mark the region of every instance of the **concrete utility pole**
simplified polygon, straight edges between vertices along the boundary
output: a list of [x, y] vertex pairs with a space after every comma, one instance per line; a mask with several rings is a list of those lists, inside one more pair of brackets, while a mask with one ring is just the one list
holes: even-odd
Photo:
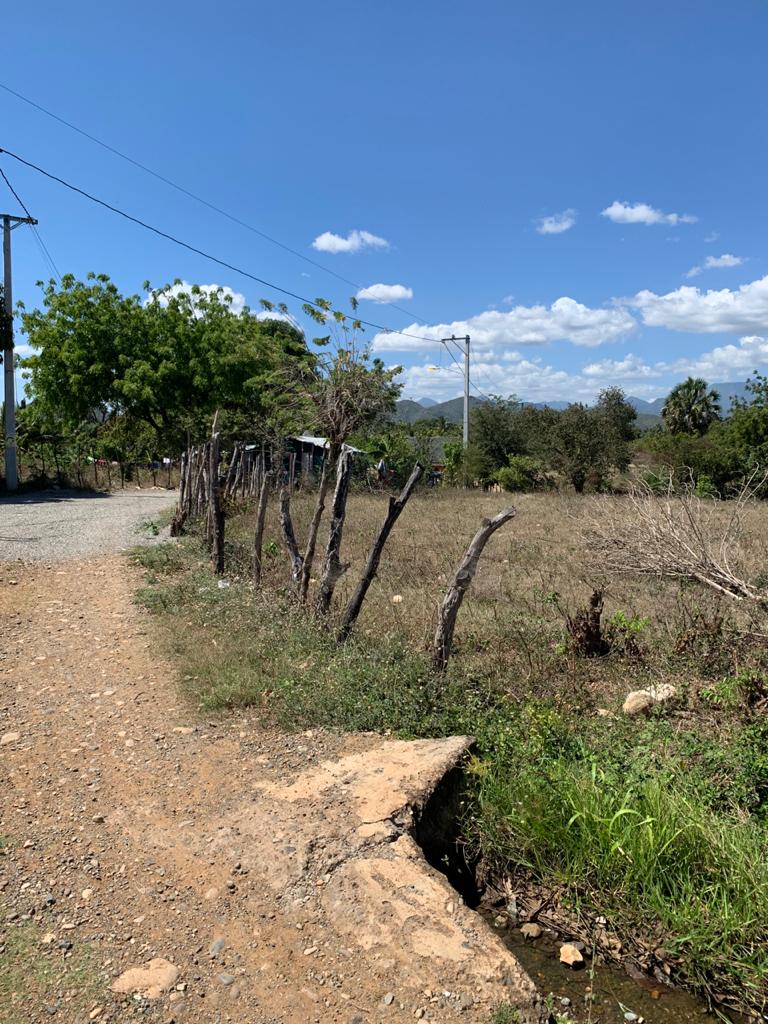
[[19, 217], [7, 214], [1, 214], [3, 225], [3, 244], [4, 278], [3, 293], [5, 322], [3, 332], [4, 404], [5, 466], [5, 482], [7, 491], [15, 491], [18, 487], [16, 432], [15, 389], [14, 382], [12, 277], [11, 256], [11, 231], [21, 224], [37, 225], [37, 220], [30, 217]]
[[470, 334], [460, 338], [453, 335], [449, 338], [441, 340], [445, 342], [451, 341], [464, 343], [464, 405], [463, 428], [463, 444], [465, 448], [469, 445], [469, 401], [470, 379]]

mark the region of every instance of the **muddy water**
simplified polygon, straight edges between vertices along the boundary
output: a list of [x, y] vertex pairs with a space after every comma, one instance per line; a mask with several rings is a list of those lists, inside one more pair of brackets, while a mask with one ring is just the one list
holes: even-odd
[[[545, 997], [552, 992], [552, 1011], [567, 1014], [576, 1024], [625, 1024], [625, 1014], [634, 1014], [649, 1024], [704, 1024], [708, 1020], [714, 1022], [717, 1018], [709, 1014], [704, 1003], [682, 990], [659, 984], [652, 980], [636, 982], [620, 968], [597, 964], [592, 975], [589, 959], [584, 969], [576, 972], [559, 963], [559, 941], [546, 933], [534, 942], [526, 941], [517, 928], [495, 928], [492, 915], [484, 914], [490, 924], [526, 969]], [[737, 1024], [743, 1024], [743, 1017], [723, 1015], [721, 1019]]]

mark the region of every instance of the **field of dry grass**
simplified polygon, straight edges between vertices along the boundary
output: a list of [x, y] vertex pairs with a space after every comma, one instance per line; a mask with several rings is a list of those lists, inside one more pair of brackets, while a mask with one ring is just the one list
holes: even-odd
[[[616, 702], [627, 690], [661, 680], [682, 685], [693, 695], [720, 670], [726, 675], [755, 644], [747, 634], [762, 631], [752, 609], [694, 586], [682, 586], [676, 581], [634, 576], [609, 576], [600, 569], [600, 555], [586, 538], [588, 524], [627, 508], [627, 497], [544, 494], [502, 495], [467, 490], [418, 493], [406, 508], [392, 534], [356, 629], [359, 636], [397, 639], [416, 650], [425, 648], [433, 636], [439, 603], [448, 581], [481, 520], [513, 502], [518, 516], [491, 539], [459, 616], [456, 655], [464, 671], [495, 677], [511, 695], [574, 699], [600, 704]], [[564, 616], [584, 607], [595, 589], [605, 591], [604, 621], [619, 613], [640, 624], [636, 642], [642, 657], [614, 659], [574, 659], [565, 649]], [[386, 495], [361, 492], [350, 497], [342, 556], [351, 566], [337, 587], [336, 606], [343, 607], [357, 582], [369, 545], [386, 513]], [[744, 567], [753, 580], [768, 566], [768, 507], [759, 504], [746, 515], [742, 544]], [[275, 514], [268, 522], [265, 588], [278, 590], [286, 584], [287, 566]], [[229, 533], [234, 570], [248, 575], [252, 516], [238, 517]], [[293, 500], [293, 515], [298, 537], [306, 536], [314, 496], [297, 494]], [[724, 521], [729, 512], [725, 505], [720, 517]]]

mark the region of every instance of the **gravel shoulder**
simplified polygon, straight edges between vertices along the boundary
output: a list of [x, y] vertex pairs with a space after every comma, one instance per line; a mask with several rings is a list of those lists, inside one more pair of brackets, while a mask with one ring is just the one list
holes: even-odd
[[143, 526], [159, 513], [174, 506], [177, 492], [163, 490], [118, 492], [114, 493], [50, 490], [0, 497], [0, 562], [27, 561], [55, 562], [89, 557], [102, 553], [124, 551], [136, 546], [155, 543], [165, 538], [166, 530], [156, 535]]

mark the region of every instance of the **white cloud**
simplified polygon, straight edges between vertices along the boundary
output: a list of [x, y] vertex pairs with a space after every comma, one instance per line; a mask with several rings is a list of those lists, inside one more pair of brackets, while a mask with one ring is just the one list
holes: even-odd
[[718, 232], [713, 231], [704, 238], [704, 242], [708, 244], [714, 243], [720, 237]]
[[720, 268], [730, 268], [742, 265], [745, 261], [744, 258], [735, 256], [731, 254], [724, 254], [718, 257], [708, 256], [702, 265], [693, 266], [685, 275], [689, 278], [697, 276], [706, 270]]
[[312, 247], [318, 251], [335, 254], [342, 253], [355, 253], [365, 248], [389, 248], [388, 241], [367, 231], [354, 229], [348, 233], [346, 237], [327, 231], [316, 237], [312, 243]]
[[536, 229], [538, 233], [545, 235], [555, 234], [559, 234], [567, 231], [575, 225], [576, 221], [577, 211], [573, 209], [567, 209], [561, 213], [548, 216], [539, 219]]
[[462, 321], [426, 326], [413, 324], [405, 329], [409, 337], [393, 333], [380, 333], [372, 340], [375, 351], [424, 351], [432, 348], [433, 340], [452, 334], [461, 335], [470, 334], [474, 350], [521, 345], [541, 345], [560, 340], [567, 340], [582, 346], [595, 346], [614, 341], [631, 333], [637, 324], [627, 310], [617, 306], [592, 309], [568, 297], [560, 297], [550, 306], [539, 305], [530, 307], [517, 306], [508, 311], [488, 310]]
[[367, 300], [379, 303], [386, 303], [410, 299], [414, 296], [411, 288], [398, 284], [389, 285], [381, 283], [377, 283], [361, 289], [357, 293], [356, 298], [359, 300]]
[[606, 217], [615, 223], [624, 224], [643, 224], [647, 225], [660, 224], [674, 225], [696, 222], [698, 218], [687, 214], [665, 213], [644, 203], [629, 204], [624, 202], [615, 201], [601, 212]]
[[683, 286], [662, 296], [648, 290], [640, 291], [628, 304], [640, 310], [644, 323], [649, 326], [657, 326], [685, 332], [720, 333], [749, 333], [760, 334], [768, 331], [768, 275], [734, 290], [728, 289], [703, 291], [693, 286]]
[[[199, 291], [207, 295], [218, 291], [223, 302], [229, 300], [229, 307], [233, 313], [240, 314], [247, 305], [245, 296], [241, 293], [234, 291], [231, 287], [214, 284], [198, 285]], [[193, 285], [183, 280], [163, 290], [158, 296], [157, 301], [162, 305], [168, 305], [168, 298], [186, 293], [191, 294]], [[147, 302], [152, 301], [148, 298]]]
[[630, 353], [622, 360], [607, 359], [587, 365], [581, 372], [586, 377], [603, 381], [624, 382], [659, 378], [680, 379], [689, 375], [702, 376], [707, 380], [730, 379], [734, 376], [746, 376], [752, 371], [768, 365], [768, 337], [756, 336], [743, 336], [737, 343], [720, 346], [692, 358], [682, 358], [672, 361], [662, 361], [647, 363], [640, 357]]

